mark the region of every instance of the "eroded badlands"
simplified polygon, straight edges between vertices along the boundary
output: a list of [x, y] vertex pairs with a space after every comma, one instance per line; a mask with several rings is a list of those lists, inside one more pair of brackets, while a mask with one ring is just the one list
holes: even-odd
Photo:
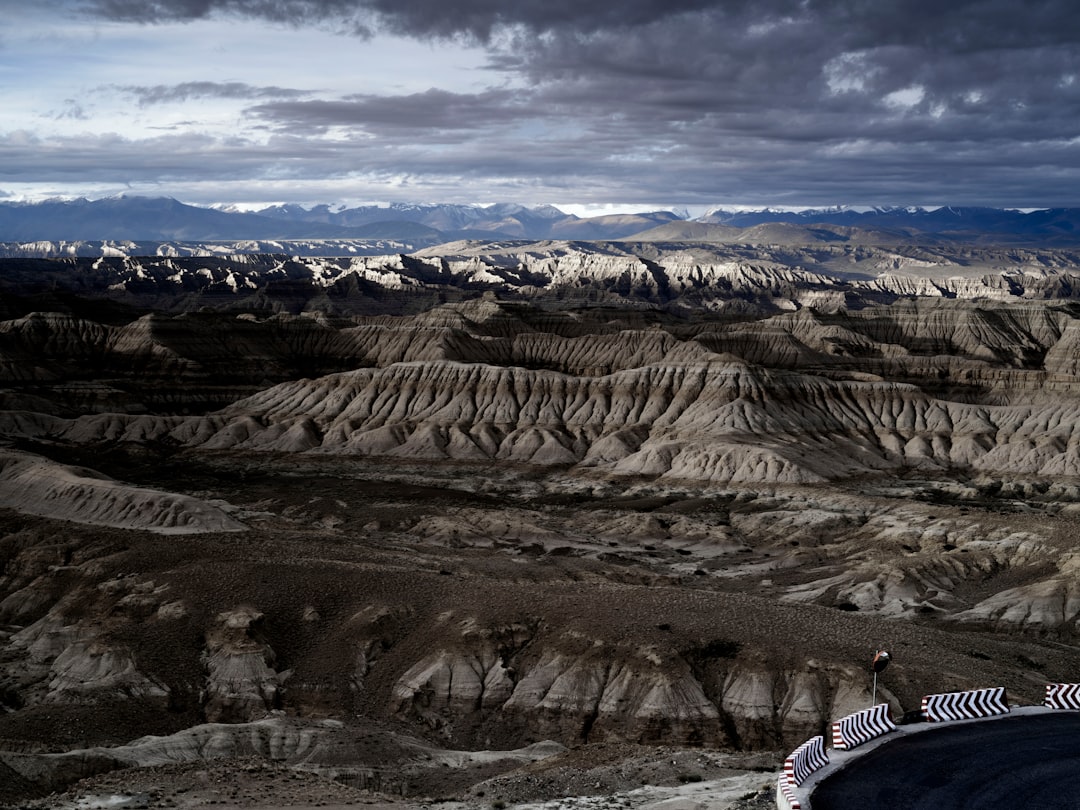
[[[58, 806], [115, 794], [149, 806], [193, 806], [209, 800], [277, 807], [307, 801], [416, 803], [436, 797], [475, 806], [596, 794], [636, 808], [668, 800], [765, 807], [771, 770], [788, 749], [869, 701], [868, 660], [883, 646], [895, 656], [878, 692], [901, 718], [926, 692], [1004, 684], [1016, 702], [1040, 702], [1045, 682], [1077, 680], [1080, 377], [1068, 254], [968, 255], [980, 275], [944, 273], [942, 256], [882, 265], [873, 278], [828, 276], [841, 254], [818, 255], [815, 267], [732, 251], [725, 272], [703, 269], [699, 249], [515, 254], [458, 245], [429, 273], [430, 257], [367, 258], [333, 281], [344, 297], [308, 298], [294, 314], [255, 279], [188, 311], [157, 282], [122, 280], [111, 295], [13, 299], [0, 329], [0, 505], [0, 801]], [[868, 250], [848, 258], [855, 276], [887, 259]], [[413, 274], [386, 295], [386, 274]], [[245, 259], [251, 269], [278, 267], [272, 260]]]

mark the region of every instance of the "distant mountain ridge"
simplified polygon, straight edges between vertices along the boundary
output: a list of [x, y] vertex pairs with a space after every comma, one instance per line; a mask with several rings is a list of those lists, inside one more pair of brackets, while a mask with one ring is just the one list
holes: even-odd
[[[579, 217], [548, 205], [532, 207], [508, 203], [491, 205], [437, 204], [393, 204], [386, 206], [279, 205], [246, 212], [228, 206], [198, 207], [171, 198], [122, 196], [93, 200], [51, 200], [35, 203], [0, 202], [0, 243], [6, 243], [2, 255], [18, 255], [24, 243], [125, 241], [139, 243], [265, 242], [299, 240], [360, 240], [349, 251], [364, 253], [364, 241], [381, 253], [392, 243], [405, 253], [456, 240], [550, 239], [588, 241], [693, 241], [750, 244], [954, 244], [1068, 247], [1080, 245], [1080, 208], [1043, 209], [1032, 211], [978, 207], [899, 207], [737, 211], [717, 208], [693, 219], [666, 210]], [[28, 246], [22, 254], [41, 255]], [[236, 252], [251, 252], [251, 248], [237, 247]]]
[[387, 206], [372, 205], [335, 209], [325, 204], [308, 209], [295, 205], [274, 206], [256, 211], [257, 215], [288, 222], [308, 222], [348, 229], [363, 229], [363, 233], [353, 232], [348, 235], [375, 238], [397, 238], [405, 231], [404, 222], [434, 230], [446, 241], [472, 238], [559, 239], [607, 240], [623, 238], [680, 219], [670, 211], [652, 211], [629, 214], [618, 214], [581, 218], [548, 205], [533, 207], [506, 203], [487, 206], [454, 204], [395, 204]]
[[839, 226], [909, 230], [930, 234], [959, 234], [975, 232], [986, 234], [1039, 235], [1055, 235], [1080, 231], [1080, 208], [1039, 209], [1027, 212], [1015, 209], [945, 206], [932, 209], [917, 207], [882, 207], [865, 210], [851, 208], [809, 209], [801, 211], [781, 211], [766, 209], [758, 211], [738, 212], [715, 209], [696, 221], [744, 228], [771, 222], [795, 224], [824, 223]]

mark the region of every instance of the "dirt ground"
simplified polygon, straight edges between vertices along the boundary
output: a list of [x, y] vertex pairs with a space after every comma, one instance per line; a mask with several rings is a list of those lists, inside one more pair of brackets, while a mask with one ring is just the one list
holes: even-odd
[[192, 810], [209, 806], [253, 810], [312, 807], [335, 808], [364, 806], [376, 810], [497, 810], [508, 807], [535, 808], [605, 808], [689, 810], [756, 810], [772, 806], [777, 757], [771, 754], [737, 755], [713, 751], [602, 744], [582, 748], [474, 784], [460, 794], [446, 789], [457, 779], [428, 778], [429, 795], [405, 798], [358, 789], [308, 771], [256, 759], [208, 762], [121, 770], [80, 781], [63, 792], [34, 801], [8, 805], [43, 810], [65, 810], [79, 808], [131, 808], [135, 810]]

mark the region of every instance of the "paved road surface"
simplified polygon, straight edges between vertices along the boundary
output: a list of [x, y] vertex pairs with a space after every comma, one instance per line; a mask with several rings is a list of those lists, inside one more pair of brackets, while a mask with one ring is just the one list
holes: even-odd
[[850, 766], [824, 779], [811, 796], [813, 810], [869, 810], [874, 807], [898, 810], [1080, 810], [1080, 712], [1069, 712], [1009, 718], [959, 725], [949, 725], [889, 742], [853, 762]]

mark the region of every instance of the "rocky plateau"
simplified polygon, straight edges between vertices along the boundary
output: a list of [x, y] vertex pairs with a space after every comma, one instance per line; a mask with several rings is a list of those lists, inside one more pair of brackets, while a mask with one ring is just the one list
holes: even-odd
[[903, 719], [926, 693], [1003, 684], [1015, 703], [1040, 703], [1046, 682], [1080, 680], [1080, 253], [1029, 248], [672, 243], [458, 242], [412, 254], [336, 259], [275, 254], [0, 260], [0, 803], [32, 807], [380, 805], [529, 806], [737, 808], [767, 807], [770, 776], [788, 750], [870, 701], [869, 661], [878, 648], [894, 654], [877, 693]]

